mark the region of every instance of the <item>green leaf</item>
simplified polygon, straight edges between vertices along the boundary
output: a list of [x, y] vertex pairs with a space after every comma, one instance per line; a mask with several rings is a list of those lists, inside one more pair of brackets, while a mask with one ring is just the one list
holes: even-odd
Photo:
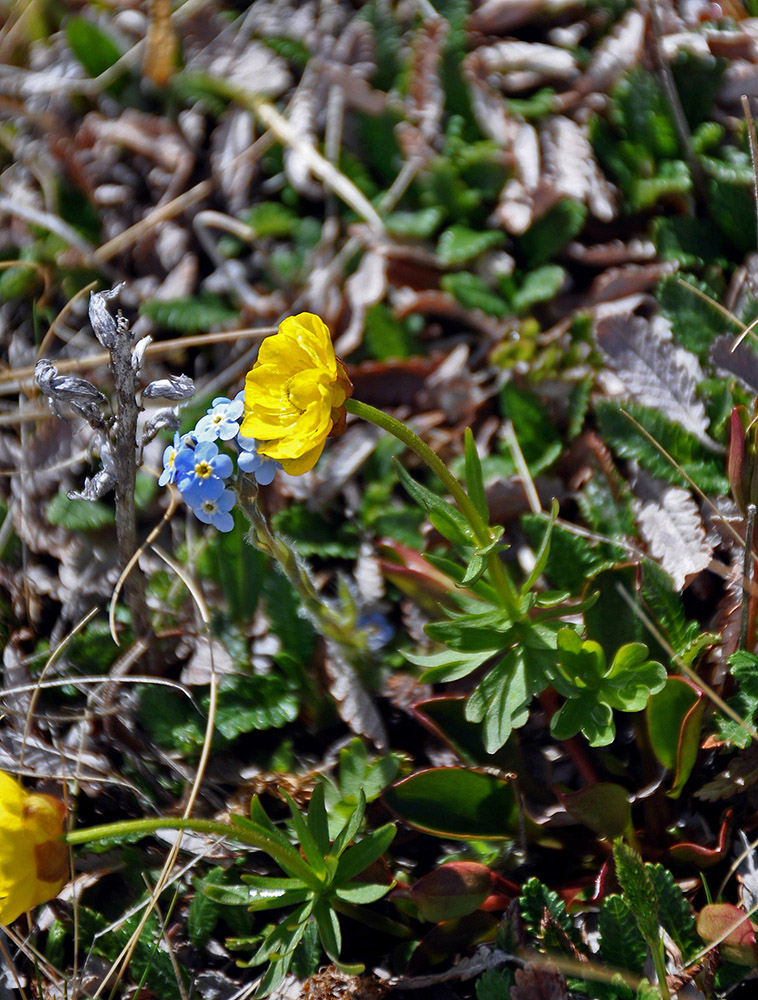
[[527, 931], [540, 942], [547, 951], [557, 951], [570, 954], [575, 957], [569, 943], [579, 944], [578, 933], [564, 903], [554, 891], [548, 888], [536, 878], [531, 878], [523, 887], [519, 902], [520, 912]]
[[614, 89], [611, 118], [630, 142], [642, 144], [656, 159], [675, 157], [679, 150], [676, 127], [668, 102], [657, 78], [651, 71], [637, 66], [625, 76]]
[[659, 939], [659, 903], [655, 883], [651, 876], [648, 865], [644, 864], [641, 858], [636, 852], [618, 839], [613, 849], [617, 878], [623, 891], [624, 899], [632, 913], [642, 936], [651, 947], [657, 946]]
[[[122, 57], [122, 52], [110, 36], [89, 20], [83, 17], [70, 17], [66, 19], [64, 30], [67, 42], [73, 53], [90, 77], [98, 77], [116, 63]], [[114, 81], [108, 89], [117, 94], [119, 89]], [[123, 76], [119, 80], [123, 84]]]
[[399, 462], [395, 462], [398, 475], [404, 487], [417, 503], [425, 509], [430, 521], [444, 537], [453, 543], [466, 546], [473, 544], [473, 532], [466, 518], [457, 509], [427, 488], [415, 481]]
[[718, 231], [710, 221], [696, 218], [692, 216], [675, 216], [671, 217], [660, 217], [653, 222], [653, 238], [659, 255], [662, 259], [675, 261], [680, 267], [696, 269], [717, 258], [725, 264], [725, 252], [723, 242]]
[[471, 500], [485, 524], [489, 524], [489, 511], [482, 473], [481, 465], [471, 429], [467, 427], [464, 436], [465, 458], [465, 476], [467, 492]]
[[377, 829], [365, 837], [358, 843], [352, 846], [347, 846], [339, 858], [334, 881], [336, 885], [343, 887], [381, 857], [386, 851], [394, 838], [396, 831], [394, 824], [390, 823]]
[[503, 970], [488, 969], [478, 978], [475, 984], [476, 1000], [506, 1000], [511, 997], [511, 987], [515, 985], [514, 972], [507, 968]]
[[647, 946], [637, 927], [629, 907], [620, 895], [610, 895], [603, 900], [598, 920], [598, 927], [600, 938], [600, 953], [604, 962], [613, 967], [626, 970], [636, 975], [642, 974], [647, 954]]
[[389, 213], [384, 220], [388, 232], [393, 236], [401, 238], [426, 239], [432, 236], [441, 223], [444, 216], [443, 210], [437, 206], [433, 206], [415, 211], [397, 211]]
[[220, 586], [227, 603], [229, 615], [234, 621], [245, 625], [251, 621], [255, 613], [266, 572], [266, 556], [247, 541], [249, 526], [243, 514], [237, 507], [232, 510], [234, 526], [230, 532], [213, 532], [200, 563], [201, 571]]
[[559, 512], [559, 502], [554, 498], [551, 504], [551, 510], [545, 532], [534, 562], [532, 570], [521, 586], [521, 595], [524, 596], [529, 593], [545, 569], [550, 552], [551, 542], [555, 522]]
[[500, 394], [500, 403], [504, 418], [511, 419], [516, 437], [530, 472], [534, 476], [548, 468], [557, 458], [563, 449], [562, 440], [555, 427], [546, 415], [546, 406], [534, 394], [517, 386], [512, 382], [508, 382], [502, 388]]
[[334, 961], [338, 961], [341, 949], [341, 935], [339, 921], [337, 915], [326, 900], [321, 899], [316, 902], [313, 910], [313, 914], [317, 924], [323, 948], [328, 956]]
[[99, 529], [114, 523], [114, 511], [110, 506], [101, 501], [91, 501], [75, 499], [69, 499], [64, 492], [59, 492], [48, 504], [46, 510], [46, 517], [50, 524], [62, 527], [70, 531], [86, 531]]
[[521, 236], [519, 244], [530, 269], [539, 267], [553, 258], [573, 239], [582, 231], [587, 214], [587, 208], [583, 203], [569, 199], [565, 199], [559, 202], [539, 219]]
[[446, 767], [421, 771], [397, 783], [385, 792], [382, 798], [387, 807], [409, 825], [438, 836], [465, 839], [507, 839], [515, 835], [519, 825], [518, 805], [510, 783], [494, 775], [464, 768]]
[[296, 230], [300, 220], [298, 213], [291, 208], [278, 201], [276, 202], [262, 202], [252, 206], [242, 217], [244, 221], [254, 229], [256, 236], [260, 238], [271, 237], [284, 237], [292, 235]]
[[322, 857], [329, 852], [330, 843], [328, 820], [324, 802], [325, 798], [325, 788], [322, 780], [315, 787], [309, 805], [307, 816], [307, 824], [319, 851]]
[[335, 838], [331, 848], [330, 856], [339, 858], [343, 852], [353, 839], [360, 828], [365, 812], [365, 808], [366, 802], [364, 793], [361, 789], [358, 796], [358, 800], [347, 821]]
[[[227, 739], [232, 740], [245, 733], [282, 727], [299, 716], [301, 700], [291, 681], [280, 673], [246, 675], [224, 675], [219, 683], [216, 722], [216, 730]], [[208, 700], [207, 695], [203, 700], [205, 708]]]
[[514, 310], [520, 315], [527, 313], [538, 304], [552, 300], [558, 293], [563, 285], [566, 277], [566, 271], [561, 267], [554, 264], [545, 264], [529, 272], [525, 277], [519, 289], [513, 294], [512, 301]]
[[185, 332], [203, 332], [215, 329], [228, 327], [238, 320], [240, 311], [229, 306], [219, 297], [210, 293], [202, 293], [194, 297], [159, 300], [153, 299], [142, 304], [139, 311], [164, 329]]
[[676, 485], [688, 485], [687, 480], [674, 468], [677, 463], [705, 493], [727, 494], [729, 486], [723, 470], [722, 458], [706, 451], [692, 435], [657, 411], [631, 403], [624, 404], [623, 409], [638, 421], [671, 458], [667, 457], [647, 439], [625, 415], [620, 405], [606, 400], [599, 400], [595, 408], [601, 432], [618, 456], [627, 459], [635, 459], [651, 474]]
[[335, 896], [340, 899], [353, 904], [369, 904], [377, 901], [387, 894], [392, 886], [388, 884], [360, 883], [336, 889]]
[[440, 281], [441, 288], [450, 294], [467, 309], [478, 309], [490, 315], [500, 318], [507, 316], [510, 311], [508, 304], [501, 295], [493, 291], [485, 281], [477, 275], [469, 272], [457, 272], [443, 275]]
[[364, 324], [364, 343], [371, 356], [377, 360], [386, 360], [392, 358], [406, 358], [418, 351], [416, 339], [411, 330], [411, 322], [415, 317], [409, 317], [409, 321], [403, 322], [396, 319], [390, 307], [383, 301], [369, 308], [366, 313]]
[[685, 962], [690, 961], [701, 948], [702, 942], [696, 928], [696, 920], [691, 906], [683, 895], [682, 891], [675, 881], [671, 872], [660, 864], [648, 864], [646, 867], [650, 878], [655, 888], [658, 904], [658, 913], [661, 924], [679, 949]]
[[471, 261], [486, 251], [501, 246], [505, 241], [505, 234], [500, 231], [471, 229], [465, 226], [456, 224], [445, 230], [439, 237], [436, 252], [442, 264], [449, 266], [463, 265]]
[[679, 796], [693, 768], [699, 748], [701, 728], [706, 706], [706, 700], [693, 684], [683, 677], [673, 676], [668, 678], [665, 687], [651, 698], [647, 707], [647, 722], [651, 748], [662, 765], [674, 772], [672, 787], [667, 793], [672, 799]]
[[731, 324], [719, 310], [716, 303], [712, 305], [687, 286], [691, 286], [707, 294], [711, 299], [715, 298], [713, 289], [705, 283], [688, 274], [666, 276], [658, 287], [656, 294], [662, 313], [670, 322], [674, 337], [678, 343], [702, 357], [706, 356], [712, 342], [720, 335], [726, 332], [737, 332], [737, 326]]
[[321, 880], [325, 879], [327, 874], [327, 868], [324, 861], [324, 855], [319, 849], [317, 842], [294, 802], [287, 792], [282, 789], [280, 793], [285, 799], [290, 809], [293, 827], [305, 859]]

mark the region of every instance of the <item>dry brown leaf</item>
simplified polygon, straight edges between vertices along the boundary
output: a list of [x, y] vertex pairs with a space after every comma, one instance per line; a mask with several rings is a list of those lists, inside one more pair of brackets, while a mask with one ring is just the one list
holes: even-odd
[[515, 970], [515, 984], [511, 989], [511, 1000], [568, 1000], [568, 995], [566, 982], [562, 974], [549, 961], [540, 966], [528, 964], [522, 969]]
[[713, 553], [713, 545], [707, 541], [705, 529], [697, 505], [687, 490], [678, 487], [665, 485], [657, 481], [649, 481], [638, 485], [638, 493], [643, 491], [645, 495], [635, 500], [635, 517], [642, 536], [648, 544], [649, 551], [672, 578], [678, 591], [683, 589], [692, 577], [709, 566]]

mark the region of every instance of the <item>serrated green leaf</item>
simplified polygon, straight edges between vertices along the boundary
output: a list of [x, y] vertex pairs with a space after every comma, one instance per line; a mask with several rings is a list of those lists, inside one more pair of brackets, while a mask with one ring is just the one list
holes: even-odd
[[[529, 934], [541, 943], [547, 951], [572, 952], [567, 942], [579, 943], [577, 931], [564, 903], [554, 891], [548, 888], [536, 878], [531, 878], [523, 887], [519, 902], [519, 907], [524, 924]], [[549, 919], [545, 921], [545, 913]]]
[[641, 975], [647, 956], [647, 945], [639, 931], [628, 905], [620, 895], [610, 895], [603, 900], [598, 920], [598, 929], [600, 937], [600, 953], [604, 962], [613, 967], [626, 970], [637, 975]]
[[202, 878], [194, 880], [195, 893], [188, 911], [187, 926], [192, 946], [198, 948], [202, 948], [209, 939], [215, 928], [219, 915], [219, 905], [204, 892], [205, 885], [223, 885], [227, 877], [225, 870], [215, 866]]
[[511, 987], [516, 984], [513, 971], [507, 968], [503, 970], [488, 969], [478, 978], [475, 984], [476, 1000], [506, 1000], [511, 997]]
[[689, 961], [702, 948], [702, 942], [697, 932], [695, 916], [691, 906], [684, 897], [671, 872], [660, 864], [650, 864], [646, 866], [651, 880], [655, 888], [657, 898], [660, 923], [678, 947], [685, 962]]
[[655, 476], [677, 485], [688, 485], [687, 481], [676, 469], [674, 463], [678, 464], [705, 493], [726, 494], [729, 489], [721, 457], [706, 451], [692, 435], [657, 411], [631, 403], [624, 404], [623, 409], [638, 421], [671, 458], [666, 458], [635, 426], [624, 414], [618, 404], [605, 400], [598, 400], [595, 409], [602, 434], [619, 457], [636, 459], [644, 468]]
[[566, 271], [561, 267], [554, 264], [546, 264], [529, 272], [525, 277], [520, 287], [512, 296], [513, 309], [520, 315], [527, 313], [535, 306], [541, 303], [550, 301], [558, 294], [566, 278]]
[[659, 903], [655, 885], [649, 870], [637, 852], [618, 839], [613, 850], [617, 879], [623, 891], [624, 899], [633, 915], [641, 934], [650, 947], [657, 946], [659, 939]]

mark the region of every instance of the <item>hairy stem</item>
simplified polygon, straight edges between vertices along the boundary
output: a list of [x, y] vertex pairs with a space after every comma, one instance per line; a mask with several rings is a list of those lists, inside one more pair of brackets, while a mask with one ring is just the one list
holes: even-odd
[[[113, 452], [117, 475], [115, 486], [116, 523], [119, 563], [123, 570], [137, 549], [137, 520], [135, 502], [135, 485], [137, 469], [136, 448], [139, 408], [136, 401], [137, 383], [132, 363], [131, 336], [126, 323], [119, 317], [116, 336], [110, 349], [111, 367], [116, 393], [117, 419]], [[126, 600], [132, 615], [134, 632], [138, 638], [150, 635], [150, 625], [145, 594], [145, 581], [139, 567], [135, 566], [125, 582]]]
[[[478, 545], [487, 546], [494, 540], [489, 527], [484, 521], [462, 486], [434, 451], [404, 423], [372, 406], [354, 399], [348, 399], [345, 403], [345, 409], [391, 433], [400, 440], [420, 458], [442, 482], [471, 526]], [[518, 595], [497, 552], [493, 551], [486, 557], [491, 581], [500, 596], [503, 606], [514, 618], [520, 617]]]

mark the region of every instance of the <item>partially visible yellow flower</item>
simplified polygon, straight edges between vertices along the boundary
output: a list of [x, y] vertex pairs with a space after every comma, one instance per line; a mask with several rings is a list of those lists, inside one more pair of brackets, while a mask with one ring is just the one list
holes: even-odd
[[9, 924], [21, 914], [54, 897], [58, 894], [68, 876], [68, 858], [66, 846], [61, 839], [66, 810], [62, 802], [52, 796], [28, 793], [10, 775], [0, 772], [0, 924]]
[[258, 440], [257, 453], [279, 461], [285, 472], [294, 475], [303, 474], [312, 468], [320, 456], [327, 436], [342, 432], [345, 420], [344, 402], [352, 393], [352, 385], [341, 361], [335, 356], [328, 328], [318, 316], [307, 312], [282, 321], [277, 333], [263, 341], [254, 368], [247, 374], [244, 394], [245, 414], [241, 427], [241, 435]]

